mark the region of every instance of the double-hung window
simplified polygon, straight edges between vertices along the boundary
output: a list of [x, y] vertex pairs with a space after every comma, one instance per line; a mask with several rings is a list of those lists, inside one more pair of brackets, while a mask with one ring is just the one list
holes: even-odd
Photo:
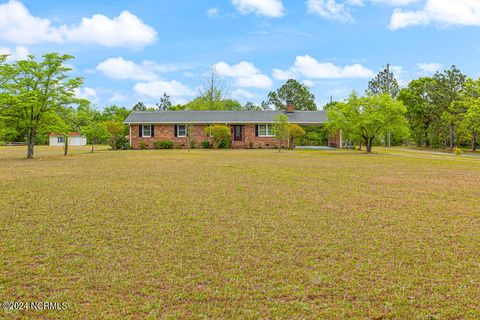
[[65, 142], [64, 138], [66, 137], [60, 136], [62, 137], [57, 137], [57, 143], [60, 143], [58, 144], [63, 143]]
[[175, 128], [175, 136], [178, 137], [186, 137], [187, 135], [186, 125], [176, 125]]
[[142, 134], [143, 137], [151, 137], [152, 135], [152, 129], [151, 125], [143, 125], [142, 130], [143, 131]]
[[274, 132], [274, 125], [265, 124], [263, 125], [258, 125], [258, 136], [261, 137], [272, 137], [275, 135]]

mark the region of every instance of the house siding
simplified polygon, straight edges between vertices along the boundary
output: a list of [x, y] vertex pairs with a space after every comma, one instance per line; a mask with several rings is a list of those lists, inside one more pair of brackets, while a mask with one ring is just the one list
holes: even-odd
[[[87, 141], [85, 137], [81, 136], [73, 136], [68, 138], [68, 145], [71, 146], [83, 146], [87, 145]], [[64, 143], [58, 143], [58, 136], [50, 136], [49, 139], [49, 145], [52, 146], [64, 146]]]
[[[142, 141], [145, 143], [147, 148], [153, 148], [153, 141], [161, 141], [170, 140], [177, 146], [184, 148], [188, 147], [187, 137], [174, 137], [174, 125], [154, 124], [154, 137], [139, 137], [139, 125], [131, 125], [131, 135], [130, 139], [132, 148], [139, 149]], [[243, 141], [233, 141], [233, 125], [229, 125], [231, 132], [232, 148], [249, 148], [251, 140], [253, 148], [276, 148], [278, 141], [273, 137], [256, 137], [255, 124], [247, 124], [243, 126]], [[203, 141], [207, 140], [211, 142], [211, 138], [207, 137], [205, 131], [206, 125], [192, 125], [192, 132], [196, 147], [200, 148]]]

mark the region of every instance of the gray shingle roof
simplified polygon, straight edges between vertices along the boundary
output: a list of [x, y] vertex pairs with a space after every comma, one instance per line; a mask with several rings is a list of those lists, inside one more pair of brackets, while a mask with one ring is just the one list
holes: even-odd
[[293, 113], [287, 113], [280, 111], [143, 111], [139, 112], [132, 112], [123, 123], [128, 124], [187, 124], [191, 123], [196, 124], [217, 124], [267, 123], [273, 123], [275, 115], [280, 114], [286, 114], [289, 118], [288, 122], [302, 124], [321, 124], [326, 122], [326, 115], [325, 111], [296, 111]]

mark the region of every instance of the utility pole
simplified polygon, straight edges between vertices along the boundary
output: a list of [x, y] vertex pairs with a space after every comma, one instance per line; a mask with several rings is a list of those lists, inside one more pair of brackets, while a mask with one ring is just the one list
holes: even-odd
[[[387, 63], [387, 91], [390, 96], [390, 65], [391, 64]], [[390, 129], [388, 129], [387, 132], [387, 145], [389, 149], [391, 146], [391, 136]]]

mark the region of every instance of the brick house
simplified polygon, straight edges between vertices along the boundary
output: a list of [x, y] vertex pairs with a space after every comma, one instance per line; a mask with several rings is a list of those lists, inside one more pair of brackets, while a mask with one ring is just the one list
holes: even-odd
[[[205, 132], [205, 128], [210, 125], [217, 124], [228, 125], [231, 129], [231, 148], [272, 148], [277, 145], [277, 141], [273, 134], [274, 120], [275, 115], [280, 114], [287, 115], [289, 123], [317, 126], [325, 124], [326, 118], [325, 111], [293, 111], [293, 104], [288, 104], [286, 112], [280, 111], [150, 111], [132, 112], [123, 123], [130, 125], [130, 144], [133, 148], [138, 149], [142, 140], [148, 148], [153, 148], [153, 142], [159, 140], [169, 140], [182, 147], [187, 147], [187, 126], [191, 126], [191, 130], [196, 147], [200, 147], [203, 141], [212, 141]], [[341, 147], [341, 135], [329, 135], [329, 146]]]

